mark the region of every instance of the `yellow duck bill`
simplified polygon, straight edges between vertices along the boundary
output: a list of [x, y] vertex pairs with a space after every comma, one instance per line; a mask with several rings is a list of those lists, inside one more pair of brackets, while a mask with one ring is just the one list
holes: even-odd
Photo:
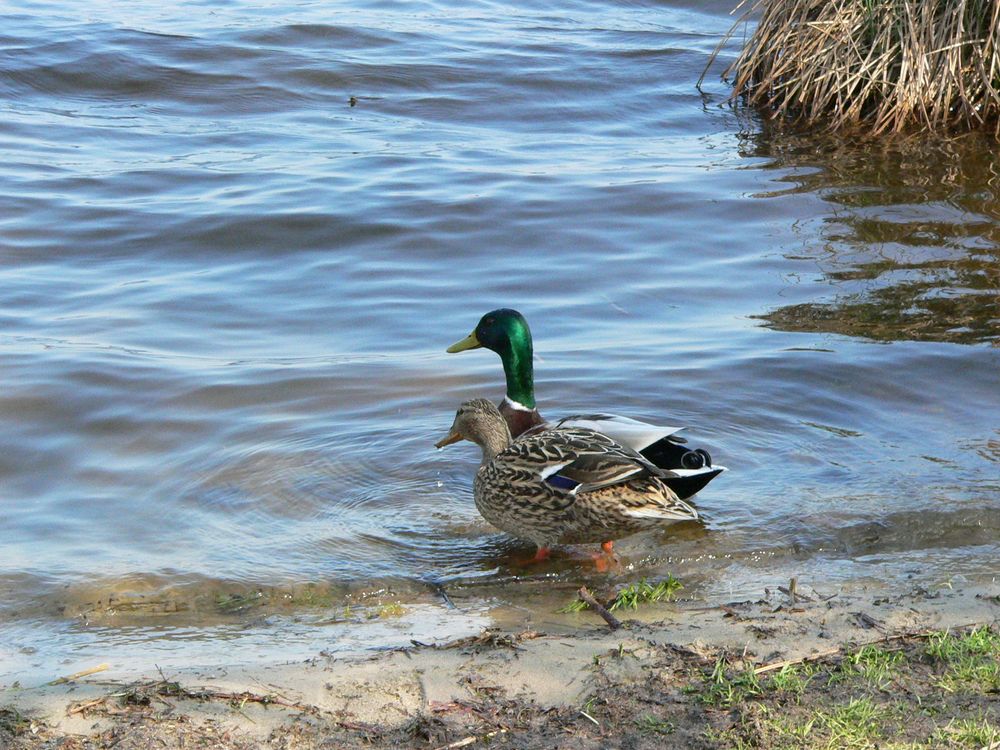
[[474, 331], [465, 338], [448, 347], [446, 350], [447, 353], [455, 353], [476, 348], [480, 348], [482, 346]]

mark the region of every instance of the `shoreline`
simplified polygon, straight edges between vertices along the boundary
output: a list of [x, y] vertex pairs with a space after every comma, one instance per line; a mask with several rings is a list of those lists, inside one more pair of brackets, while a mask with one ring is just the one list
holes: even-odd
[[[227, 748], [262, 747], [376, 747], [398, 745], [403, 734], [416, 746], [457, 748], [486, 740], [517, 747], [552, 746], [551, 731], [568, 732], [565, 723], [605, 739], [627, 729], [584, 709], [607, 690], [644, 681], [669, 658], [684, 661], [688, 677], [723, 654], [763, 674], [784, 665], [834, 658], [860, 646], [924, 637], [929, 632], [1000, 623], [1000, 583], [930, 591], [917, 585], [907, 593], [840, 591], [824, 600], [813, 595], [768, 591], [756, 599], [715, 606], [653, 605], [636, 610], [639, 616], [660, 618], [651, 622], [630, 619], [631, 610], [617, 611], [625, 626], [612, 632], [593, 611], [580, 613], [581, 628], [575, 633], [516, 632], [490, 628], [477, 635], [441, 645], [417, 645], [355, 657], [340, 657], [322, 652], [304, 661], [219, 670], [186, 669], [169, 674], [143, 673], [126, 680], [102, 681], [99, 674], [38, 688], [5, 688], [0, 694], [0, 747], [21, 748], [52, 747], [187, 747], [178, 736]], [[516, 742], [504, 711], [534, 717]], [[663, 698], [655, 689], [643, 701]], [[726, 746], [694, 743], [678, 747]]]

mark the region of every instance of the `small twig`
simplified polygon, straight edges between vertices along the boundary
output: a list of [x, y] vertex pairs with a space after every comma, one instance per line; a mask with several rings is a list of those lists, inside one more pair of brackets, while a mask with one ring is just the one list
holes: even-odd
[[470, 736], [461, 740], [442, 746], [435, 750], [450, 750], [467, 746], [476, 742], [478, 738], [474, 736]]
[[763, 665], [754, 669], [755, 675], [777, 670], [786, 667], [817, 660], [840, 653], [841, 648], [834, 648], [821, 652], [797, 658], [775, 662]]
[[254, 683], [255, 682], [263, 688], [272, 690], [271, 695], [277, 696], [287, 701], [291, 700], [289, 697], [281, 692], [279, 687], [274, 685], [263, 683], [259, 678], [253, 678]]
[[858, 611], [851, 613], [855, 618], [859, 625], [864, 628], [874, 628], [884, 633], [885, 629], [881, 622], [862, 611]]
[[616, 630], [622, 627], [622, 623], [603, 605], [599, 602], [584, 585], [578, 592], [578, 596], [605, 620], [611, 630]]
[[258, 703], [265, 706], [274, 705], [306, 712], [312, 712], [316, 710], [316, 706], [301, 703], [284, 699], [273, 694], [261, 695], [248, 692], [239, 692], [241, 693], [218, 691], [206, 691], [203, 695], [211, 699], [224, 700], [232, 702], [239, 702], [241, 708], [247, 703]]
[[47, 683], [44, 684], [47, 686], [53, 686], [73, 681], [79, 678], [104, 671], [109, 669], [109, 664], [103, 663], [94, 667], [69, 675], [58, 678]]
[[108, 695], [97, 699], [75, 705], [67, 710], [67, 714], [71, 715], [82, 712], [102, 704], [106, 702]]
[[500, 734], [506, 733], [508, 731], [505, 727], [500, 729], [493, 731], [481, 736], [470, 736], [435, 749], [436, 750], [455, 750], [475, 743], [481, 740], [488, 740]]
[[425, 580], [426, 585], [440, 597], [446, 606], [450, 609], [456, 609], [456, 606], [442, 584], [436, 581], [430, 580]]
[[806, 602], [813, 602], [814, 598], [802, 593], [797, 590], [797, 580], [794, 576], [791, 580], [788, 587], [778, 586], [778, 591], [789, 597], [791, 605], [795, 605], [800, 600]]
[[600, 728], [600, 724], [593, 716], [582, 710], [578, 713], [582, 716], [590, 721]]
[[306, 713], [323, 712], [319, 707], [295, 701], [276, 694], [259, 694], [246, 691], [242, 692], [220, 691], [203, 688], [192, 690], [181, 687], [178, 683], [165, 680], [158, 682], [145, 682], [127, 686], [124, 691], [110, 693], [98, 699], [78, 704], [69, 709], [68, 714], [75, 714], [102, 706], [108, 711], [107, 701], [112, 698], [122, 698], [134, 692], [151, 700], [158, 699], [168, 705], [173, 706], [169, 701], [164, 700], [164, 695], [189, 700], [217, 700], [230, 702], [234, 710], [252, 721], [253, 720], [242, 711], [248, 703], [257, 703], [266, 706], [273, 705]]

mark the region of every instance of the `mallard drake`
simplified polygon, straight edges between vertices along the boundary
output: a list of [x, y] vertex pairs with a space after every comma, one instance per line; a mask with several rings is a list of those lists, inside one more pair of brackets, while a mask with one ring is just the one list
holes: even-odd
[[529, 431], [550, 428], [576, 427], [589, 429], [608, 436], [613, 440], [640, 453], [657, 467], [669, 470], [670, 475], [663, 480], [683, 499], [693, 496], [726, 468], [714, 465], [707, 450], [686, 448], [684, 439], [676, 434], [683, 428], [652, 425], [631, 418], [607, 414], [585, 414], [569, 416], [550, 424], [537, 411], [533, 387], [533, 347], [531, 334], [526, 319], [517, 310], [502, 308], [485, 313], [471, 334], [445, 350], [452, 353], [483, 347], [490, 349], [500, 355], [506, 378], [506, 394], [499, 408], [513, 437], [517, 437]]
[[551, 545], [601, 542], [605, 555], [613, 555], [613, 540], [668, 522], [699, 519], [697, 511], [678, 497], [665, 481], [669, 472], [661, 470], [635, 451], [619, 444], [603, 434], [581, 428], [555, 428], [524, 435], [514, 441], [499, 409], [488, 399], [476, 399], [462, 403], [447, 436], [435, 445], [439, 448], [466, 438], [482, 448], [482, 460], [474, 479], [474, 498], [478, 510], [489, 523], [508, 533], [533, 542], [538, 548], [534, 561], [546, 559]]

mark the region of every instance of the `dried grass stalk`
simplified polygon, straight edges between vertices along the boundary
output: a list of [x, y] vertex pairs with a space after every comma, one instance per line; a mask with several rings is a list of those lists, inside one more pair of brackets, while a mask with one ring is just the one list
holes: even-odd
[[734, 83], [735, 93], [753, 105], [796, 120], [833, 129], [860, 125], [876, 133], [920, 127], [932, 130], [989, 127], [1000, 136], [1000, 0], [743, 0], [736, 10], [745, 10], [737, 26], [760, 14], [759, 23], [740, 54], [722, 76]]

